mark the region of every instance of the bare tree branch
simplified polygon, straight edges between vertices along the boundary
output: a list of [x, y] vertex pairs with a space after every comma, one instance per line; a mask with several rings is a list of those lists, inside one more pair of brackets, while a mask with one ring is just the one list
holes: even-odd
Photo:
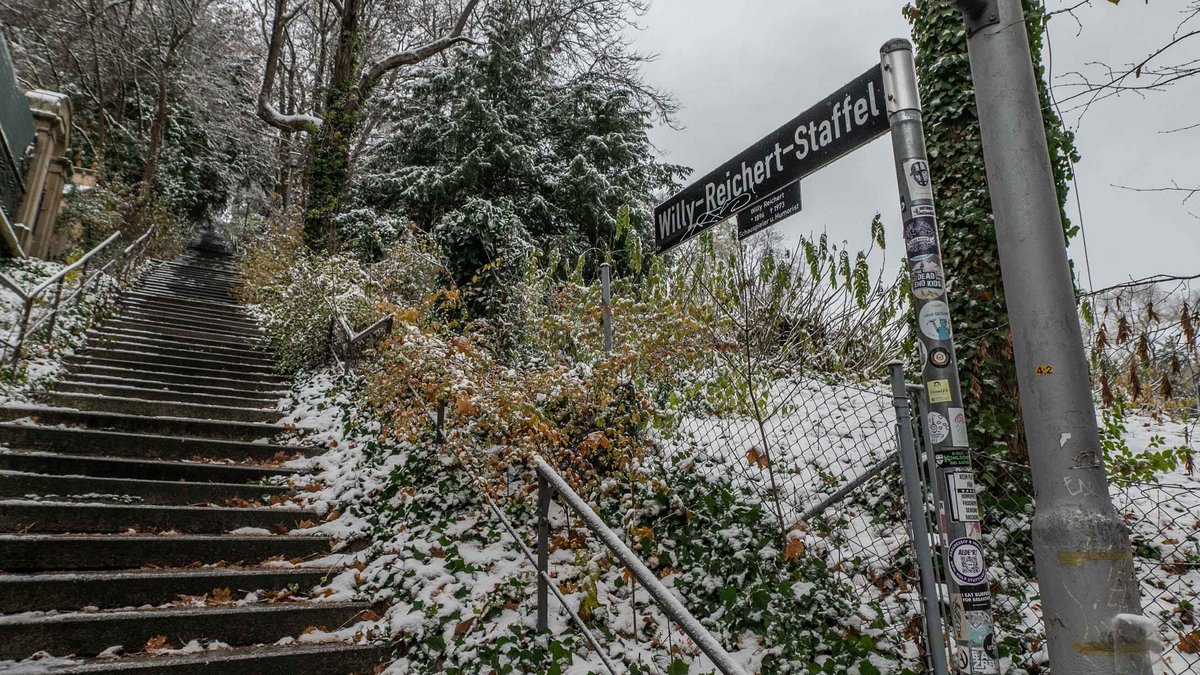
[[264, 75], [257, 102], [257, 113], [260, 118], [272, 126], [285, 132], [304, 132], [315, 134], [322, 123], [321, 118], [305, 114], [284, 114], [277, 110], [272, 103], [271, 99], [282, 50], [286, 25], [290, 19], [294, 17], [302, 5], [289, 13], [286, 9], [287, 0], [275, 0], [270, 40], [264, 68]]

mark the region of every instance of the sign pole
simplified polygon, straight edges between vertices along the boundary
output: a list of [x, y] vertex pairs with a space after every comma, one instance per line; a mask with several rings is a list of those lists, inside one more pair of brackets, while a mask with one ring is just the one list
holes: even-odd
[[1051, 665], [1055, 673], [1124, 674], [1144, 675], [1151, 672], [1150, 645], [1162, 640], [1150, 622], [1143, 620], [1128, 531], [1112, 503], [1102, 455], [1090, 380], [1037, 88], [1021, 0], [957, 0], [967, 24], [968, 46], [1010, 324], [1031, 473], [1036, 492], [1032, 537]]
[[953, 340], [937, 226], [930, 170], [926, 150], [912, 44], [897, 38], [881, 47], [884, 92], [895, 157], [907, 256], [921, 358], [922, 377], [929, 403], [924, 423], [933, 451], [936, 467], [931, 479], [945, 545], [943, 553], [956, 646], [955, 665], [962, 672], [977, 675], [999, 673], [991, 601], [981, 536], [980, 518]]

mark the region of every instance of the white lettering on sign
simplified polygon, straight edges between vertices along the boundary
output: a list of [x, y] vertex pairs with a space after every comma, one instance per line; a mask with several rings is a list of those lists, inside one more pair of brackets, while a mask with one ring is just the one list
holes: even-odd
[[656, 244], [660, 253], [712, 226], [751, 207], [760, 200], [886, 132], [888, 128], [880, 67], [875, 67], [846, 85], [827, 98], [656, 207], [654, 217]]

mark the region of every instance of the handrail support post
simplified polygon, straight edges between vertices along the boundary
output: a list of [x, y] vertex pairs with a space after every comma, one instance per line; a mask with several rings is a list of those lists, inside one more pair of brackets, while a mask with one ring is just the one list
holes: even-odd
[[537, 633], [548, 633], [548, 596], [549, 516], [549, 510], [551, 498], [551, 489], [549, 483], [544, 475], [538, 470], [537, 542]]

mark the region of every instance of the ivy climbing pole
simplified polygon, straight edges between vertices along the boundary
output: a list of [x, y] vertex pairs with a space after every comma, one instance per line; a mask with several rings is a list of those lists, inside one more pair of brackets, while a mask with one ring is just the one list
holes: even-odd
[[[983, 460], [989, 457], [1024, 466], [1028, 463], [1021, 430], [1019, 398], [993, 221], [962, 15], [954, 3], [924, 0], [908, 5], [903, 11], [912, 24], [930, 160], [938, 166], [934, 181], [947, 282], [954, 290], [949, 294], [950, 314], [955, 317], [955, 339], [972, 440]], [[1072, 163], [1078, 159], [1071, 133], [1064, 129], [1050, 98], [1045, 65], [1035, 58], [1035, 68], [1060, 206], [1065, 206]], [[1003, 502], [983, 505], [1007, 510], [1021, 507], [1033, 497], [1027, 471], [1013, 471], [984, 466], [980, 470], [981, 492]], [[1042, 55], [1048, 16], [1040, 1], [1023, 2], [1032, 54]], [[1078, 231], [1063, 213], [1064, 237], [1069, 241]]]

